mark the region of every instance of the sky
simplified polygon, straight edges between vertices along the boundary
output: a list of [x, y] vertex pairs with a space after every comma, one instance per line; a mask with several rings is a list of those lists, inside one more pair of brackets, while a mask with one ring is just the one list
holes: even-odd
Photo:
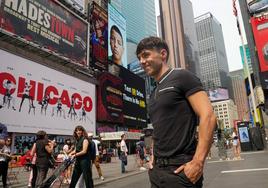
[[[241, 45], [241, 41], [238, 32], [236, 24], [236, 19], [234, 15], [233, 16], [232, 3], [233, 0], [189, 0], [192, 2], [194, 14], [194, 17], [197, 17], [208, 12], [211, 12], [217, 20], [221, 23], [223, 32], [225, 47], [228, 61], [229, 69], [230, 72], [235, 70], [242, 69], [242, 61], [240, 55], [239, 46]], [[158, 0], [154, 0], [156, 1], [156, 14], [158, 14], [159, 16]], [[239, 6], [237, 1], [237, 7], [239, 13]], [[240, 22], [241, 24], [242, 26], [242, 22]]]

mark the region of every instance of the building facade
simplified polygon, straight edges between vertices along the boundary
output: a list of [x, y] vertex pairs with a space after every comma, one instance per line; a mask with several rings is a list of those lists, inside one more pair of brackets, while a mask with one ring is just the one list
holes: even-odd
[[253, 73], [253, 69], [251, 61], [250, 50], [247, 44], [245, 46], [244, 44], [244, 49], [243, 48], [243, 46], [242, 46], [239, 47], [240, 51], [240, 53], [242, 61], [244, 73], [244, 78], [248, 77], [248, 75], [245, 62], [244, 55], [244, 50], [245, 48], [246, 58], [248, 64], [249, 72], [252, 73]]
[[244, 74], [242, 69], [236, 71], [230, 72], [231, 79], [232, 81], [234, 97], [234, 101], [237, 107], [238, 119], [240, 120], [249, 121], [249, 106], [248, 101], [245, 84], [244, 79]]
[[192, 4], [189, 0], [180, 1], [166, 0], [159, 0], [160, 14], [160, 25], [161, 37], [166, 40], [170, 49], [169, 66], [173, 68], [176, 67], [187, 69], [194, 73], [200, 77], [200, 69], [198, 51], [198, 46], [197, 39], [194, 22], [194, 18]]
[[223, 122], [224, 129], [229, 129], [233, 128], [234, 125], [234, 121], [238, 119], [237, 108], [238, 107], [234, 104], [233, 100], [229, 99], [231, 100], [226, 100], [222, 101], [214, 102], [212, 104], [214, 111], [214, 112], [217, 117], [217, 119]]
[[195, 18], [195, 23], [197, 35], [198, 44], [199, 52], [199, 56], [201, 71], [201, 78], [203, 83], [206, 90], [213, 89], [219, 87], [225, 87], [230, 89], [230, 85], [228, 77], [228, 72], [229, 72], [226, 53], [225, 48], [221, 24], [217, 20], [210, 12]]
[[110, 2], [118, 11], [122, 13], [126, 19], [127, 29], [127, 54], [128, 63], [130, 63], [137, 60], [135, 52], [136, 52], [136, 48], [139, 41], [145, 37], [150, 36], [156, 36], [157, 34], [156, 24], [155, 7], [154, 0], [140, 0], [130, 1], [114, 0], [110, 0]]

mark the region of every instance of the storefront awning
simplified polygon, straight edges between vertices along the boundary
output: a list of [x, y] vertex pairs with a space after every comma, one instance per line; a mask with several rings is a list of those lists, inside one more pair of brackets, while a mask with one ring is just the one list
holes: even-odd
[[124, 134], [126, 135], [126, 139], [129, 140], [140, 140], [140, 137], [144, 135], [144, 134], [136, 132], [127, 132], [122, 131], [118, 132], [112, 132], [100, 133], [101, 140], [121, 140], [121, 135]]

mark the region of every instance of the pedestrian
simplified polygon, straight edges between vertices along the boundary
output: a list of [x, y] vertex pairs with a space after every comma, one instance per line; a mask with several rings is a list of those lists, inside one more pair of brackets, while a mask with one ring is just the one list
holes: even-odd
[[127, 155], [128, 151], [127, 146], [125, 141], [126, 139], [126, 135], [124, 134], [121, 135], [120, 149], [121, 153], [120, 151], [121, 168], [121, 173], [125, 173], [126, 172], [125, 167], [127, 164]]
[[102, 170], [100, 166], [100, 156], [98, 148], [98, 146], [100, 143], [100, 141], [96, 139], [93, 139], [93, 133], [88, 133], [89, 139], [91, 139], [95, 145], [95, 151], [96, 155], [94, 161], [93, 159], [93, 164], [94, 164], [96, 168], [100, 179], [103, 180], [104, 180], [103, 173], [102, 175]]
[[30, 152], [30, 156], [32, 157], [31, 162], [31, 169], [28, 181], [28, 187], [30, 187], [35, 188], [37, 175], [36, 159], [36, 143], [34, 143]]
[[144, 140], [144, 137], [141, 137], [140, 141], [136, 144], [136, 148], [137, 154], [139, 158], [140, 171], [141, 170], [146, 170], [146, 167], [145, 169], [144, 164], [146, 152]]
[[7, 188], [7, 180], [8, 168], [8, 164], [11, 159], [11, 146], [10, 148], [12, 141], [11, 143], [11, 138], [7, 137], [4, 142], [0, 144], [0, 176], [2, 176], [2, 180], [3, 188]]
[[[65, 145], [63, 147], [63, 151], [64, 155], [69, 155], [74, 149], [74, 145], [72, 143], [70, 138], [67, 138], [65, 141]], [[70, 184], [71, 180], [72, 166], [71, 164], [66, 170], [65, 173], [65, 178], [64, 183], [66, 183]]]
[[32, 153], [36, 153], [36, 167], [37, 171], [36, 184], [37, 187], [41, 185], [45, 179], [46, 178], [49, 167], [49, 159], [50, 159], [53, 152], [54, 147], [55, 143], [53, 141], [49, 140], [47, 135], [45, 131], [41, 130], [36, 133], [36, 147], [33, 147], [32, 152]]
[[237, 129], [234, 128], [232, 135], [233, 143], [234, 159], [235, 160], [239, 160], [241, 159], [240, 154], [240, 144], [239, 139], [237, 133]]
[[71, 188], [75, 188], [76, 185], [82, 173], [84, 178], [85, 186], [87, 188], [93, 188], [93, 183], [91, 170], [91, 165], [90, 156], [88, 135], [84, 128], [84, 127], [80, 126], [80, 125], [75, 128], [73, 135], [76, 142], [75, 146], [75, 150], [73, 151], [69, 154], [71, 157], [75, 157], [76, 159], [72, 176], [71, 182], [69, 187]]
[[[212, 142], [213, 134], [216, 123], [216, 118], [213, 112], [213, 109], [206, 92], [204, 90], [200, 81], [195, 75], [188, 71], [183, 69], [173, 69], [169, 68], [167, 63], [169, 54], [169, 49], [165, 41], [157, 37], [148, 37], [139, 42], [137, 47], [136, 54], [140, 62], [141, 66], [149, 76], [153, 77], [156, 82], [156, 87], [150, 96], [149, 105], [149, 116], [154, 128], [153, 135], [153, 153], [149, 162], [149, 176], [152, 188], [161, 187], [176, 188], [189, 187], [193, 187], [197, 188], [202, 187], [204, 163]], [[197, 124], [199, 118], [199, 141], [197, 142], [195, 137]]]

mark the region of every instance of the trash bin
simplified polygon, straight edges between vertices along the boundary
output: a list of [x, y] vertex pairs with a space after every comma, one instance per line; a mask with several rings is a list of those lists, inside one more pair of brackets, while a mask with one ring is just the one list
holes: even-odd
[[262, 150], [264, 149], [264, 145], [262, 137], [261, 130], [259, 126], [255, 126], [257, 127], [253, 127], [249, 129], [250, 131], [252, 145], [254, 150]]

